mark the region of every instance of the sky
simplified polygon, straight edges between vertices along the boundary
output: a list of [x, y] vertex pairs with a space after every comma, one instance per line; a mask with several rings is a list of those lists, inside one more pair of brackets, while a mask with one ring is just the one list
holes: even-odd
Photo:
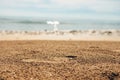
[[0, 0], [0, 16], [7, 16], [30, 17], [51, 17], [56, 18], [54, 17], [61, 18], [70, 18], [87, 19], [92, 19], [109, 20], [120, 20], [120, 0]]

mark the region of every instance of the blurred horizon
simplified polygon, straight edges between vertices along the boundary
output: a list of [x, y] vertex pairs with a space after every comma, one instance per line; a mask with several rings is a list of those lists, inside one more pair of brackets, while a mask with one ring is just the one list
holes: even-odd
[[88, 0], [56, 0], [0, 0], [0, 16], [5, 17], [26, 17], [37, 18], [37, 17], [41, 18], [60, 19], [58, 18], [65, 19], [63, 18], [73, 19], [90, 20], [103, 20], [108, 21], [106, 20], [120, 21], [120, 0]]
[[48, 21], [59, 21], [60, 23], [60, 25], [58, 25], [58, 29], [63, 30], [79, 30], [98, 29], [120, 29], [120, 0], [0, 0], [0, 30], [47, 30], [52, 30], [53, 26], [46, 23]]
[[107, 30], [111, 29], [118, 30], [120, 29], [120, 22], [118, 21], [114, 21], [108, 20], [110, 21], [106, 20], [107, 21], [103, 20], [90, 20], [86, 19], [88, 20], [78, 19], [80, 20], [76, 19], [62, 19], [58, 18], [60, 19], [46, 18], [48, 17], [44, 18], [40, 18], [24, 17], [25, 18], [21, 17], [0, 17], [0, 30], [6, 30], [10, 31], [8, 30], [12, 31], [10, 30], [15, 31], [37, 31], [41, 30], [39, 31], [43, 30], [41, 31], [45, 30], [52, 31], [53, 29], [53, 25], [49, 25], [48, 26], [47, 21], [54, 21], [56, 20], [60, 22], [59, 26], [58, 24], [58, 29], [61, 30], [92, 30], [90, 29], [95, 30]]

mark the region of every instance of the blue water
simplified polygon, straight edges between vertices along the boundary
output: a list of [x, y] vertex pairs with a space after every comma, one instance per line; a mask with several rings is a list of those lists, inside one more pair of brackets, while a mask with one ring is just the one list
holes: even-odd
[[[4, 18], [0, 18], [0, 30], [10, 30], [25, 31], [40, 31], [47, 30], [51, 31], [53, 30], [53, 26], [51, 25], [49, 25], [46, 23], [48, 19], [14, 19]], [[61, 30], [87, 30], [92, 29], [99, 30], [103, 29], [101, 30], [106, 29], [118, 29], [116, 30], [120, 29], [120, 22], [118, 21], [97, 21], [93, 20], [95, 21], [86, 20], [88, 21], [84, 20], [71, 20], [67, 19], [69, 20], [58, 20], [60, 21], [60, 25], [58, 25], [58, 29]]]

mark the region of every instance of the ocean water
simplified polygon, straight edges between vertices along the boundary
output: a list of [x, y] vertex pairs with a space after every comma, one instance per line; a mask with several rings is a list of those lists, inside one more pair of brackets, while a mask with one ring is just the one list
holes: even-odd
[[[42, 31], [46, 30], [51, 31], [53, 30], [53, 25], [48, 25], [46, 22], [51, 19], [18, 19], [14, 18], [16, 19], [6, 18], [0, 18], [0, 30], [6, 30], [21, 31]], [[92, 30], [90, 29], [95, 30], [101, 30], [114, 29], [118, 30], [119, 29], [120, 31], [120, 22], [118, 21], [97, 21], [93, 20], [95, 21], [87, 20], [71, 20], [73, 19], [69, 20], [70, 19], [66, 20], [62, 19], [61, 20], [57, 20], [61, 23], [58, 25], [58, 29], [61, 30]]]

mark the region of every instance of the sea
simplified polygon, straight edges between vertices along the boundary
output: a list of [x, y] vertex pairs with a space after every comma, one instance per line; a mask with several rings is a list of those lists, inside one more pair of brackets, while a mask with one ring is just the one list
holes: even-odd
[[4, 17], [0, 17], [0, 31], [6, 30], [9, 31], [47, 31], [45, 30], [49, 31], [52, 31], [53, 29], [53, 25], [47, 24], [47, 21], [58, 21], [60, 24], [57, 25], [59, 31], [60, 29], [61, 31], [64, 30], [109, 30], [113, 29], [116, 30], [120, 30], [120, 21], [108, 20], [92, 20], [88, 19], [90, 20], [80, 19], [60, 19], [44, 18], [20, 18]]

